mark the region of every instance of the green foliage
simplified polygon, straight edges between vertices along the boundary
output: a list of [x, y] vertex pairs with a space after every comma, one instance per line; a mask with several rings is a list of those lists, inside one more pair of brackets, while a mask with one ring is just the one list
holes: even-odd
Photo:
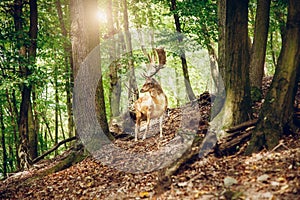
[[[18, 128], [17, 124], [20, 104], [21, 100], [20, 90], [24, 84], [33, 88], [34, 95], [31, 100], [38, 118], [39, 130], [37, 130], [39, 145], [38, 144], [40, 154], [54, 145], [54, 135], [55, 123], [54, 114], [56, 105], [54, 92], [56, 87], [59, 92], [59, 103], [58, 107], [62, 114], [62, 121], [60, 121], [63, 127], [67, 127], [66, 98], [65, 90], [66, 88], [66, 80], [70, 75], [65, 73], [66, 57], [70, 52], [65, 52], [63, 48], [65, 44], [69, 39], [62, 36], [55, 6], [53, 6], [53, 2], [41, 1], [38, 2], [39, 22], [39, 26], [37, 44], [38, 44], [37, 55], [35, 64], [30, 64], [26, 57], [19, 56], [19, 48], [24, 44], [27, 48], [30, 43], [28, 38], [29, 24], [29, 4], [24, 4], [22, 20], [24, 20], [23, 26], [24, 30], [16, 33], [13, 18], [13, 1], [6, 0], [0, 2], [0, 17], [1, 21], [0, 28], [1, 32], [0, 37], [0, 101], [6, 111], [4, 115], [6, 144], [9, 166], [8, 172], [16, 171], [17, 165], [16, 154], [18, 143]], [[20, 69], [20, 65], [25, 66], [31, 72], [29, 76], [22, 76]], [[59, 140], [64, 139], [61, 128], [59, 130]], [[57, 76], [57, 84], [54, 83], [54, 76]], [[2, 160], [2, 152], [0, 149], [0, 159]], [[22, 40], [18, 39], [21, 33]]]
[[[37, 56], [34, 65], [25, 57], [20, 56], [19, 51], [21, 46], [29, 46], [30, 42], [28, 37], [29, 25], [29, 5], [25, 2], [22, 16], [24, 30], [20, 32], [15, 31], [13, 15], [13, 0], [1, 0], [0, 5], [0, 102], [3, 107], [4, 113], [6, 148], [8, 155], [8, 171], [11, 172], [17, 169], [16, 151], [19, 142], [18, 131], [19, 110], [21, 101], [21, 89], [23, 85], [32, 86], [34, 93], [31, 100], [39, 126], [38, 131], [39, 155], [54, 145], [55, 120], [55, 111], [57, 107], [61, 114], [61, 119], [59, 119], [59, 140], [64, 139], [63, 130], [67, 133], [68, 121], [66, 91], [70, 86], [66, 84], [70, 81], [71, 69], [67, 73], [66, 66], [70, 66], [67, 56], [72, 52], [65, 52], [64, 45], [70, 45], [70, 36], [63, 36], [54, 1], [38, 0], [38, 21]], [[188, 101], [185, 92], [183, 74], [181, 67], [180, 50], [185, 49], [187, 53], [187, 58], [191, 83], [195, 94], [199, 95], [205, 91], [211, 89], [209, 59], [207, 53], [207, 46], [217, 47], [218, 32], [217, 5], [217, 0], [177, 0], [177, 10], [170, 12], [170, 1], [163, 0], [128, 0], [128, 8], [130, 27], [137, 29], [148, 29], [161, 33], [155, 37], [155, 46], [168, 46], [167, 53], [167, 67], [161, 71], [157, 77], [169, 99], [170, 107], [180, 106]], [[281, 38], [284, 33], [287, 13], [287, 0], [276, 0], [271, 2], [270, 24], [266, 60], [266, 74], [271, 76], [274, 72], [281, 47]], [[124, 112], [128, 105], [128, 55], [122, 55], [117, 61], [119, 67], [118, 73], [122, 87], [120, 112]], [[107, 115], [110, 116], [109, 109], [110, 104], [109, 99], [110, 78], [109, 73], [109, 50], [102, 52], [103, 80]], [[146, 68], [147, 59], [140, 49], [132, 51], [138, 87], [140, 88], [144, 81], [141, 75]], [[113, 0], [113, 9], [115, 26], [121, 33], [124, 24], [123, 15], [123, 8], [121, 2]], [[253, 38], [257, 0], [251, 0], [249, 4], [249, 37]], [[69, 1], [61, 0], [66, 30], [70, 30]], [[101, 42], [107, 40], [109, 24], [101, 21]], [[181, 27], [183, 35], [175, 34], [174, 13], [180, 17]], [[31, 71], [28, 77], [22, 76], [20, 69], [21, 64]], [[108, 0], [98, 2], [101, 9], [107, 10]], [[179, 45], [177, 37], [183, 37], [183, 42]], [[58, 91], [58, 103], [55, 99], [55, 91]], [[0, 149], [0, 161], [2, 158], [2, 149]]]
[[269, 75], [273, 75], [275, 71], [276, 65], [277, 67], [277, 62], [281, 48], [282, 37], [284, 33], [285, 29], [285, 25], [287, 17], [287, 1], [285, 0], [278, 0], [276, 1], [271, 1], [270, 17], [269, 34], [267, 48], [266, 61], [267, 65], [267, 69], [266, 74]]
[[218, 29], [217, 10], [217, 1], [211, 0], [185, 0], [183, 1], [178, 1], [177, 5], [177, 9], [175, 12], [179, 15], [182, 22], [182, 28], [183, 32], [188, 34], [189, 36], [194, 38], [204, 47], [211, 44], [211, 42], [216, 42], [217, 40]]

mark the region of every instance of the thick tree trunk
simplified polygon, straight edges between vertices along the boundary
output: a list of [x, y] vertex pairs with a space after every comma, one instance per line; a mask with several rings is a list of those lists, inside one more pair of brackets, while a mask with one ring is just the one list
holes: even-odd
[[[188, 66], [187, 64], [186, 57], [184, 49], [181, 49], [180, 53], [180, 57], [182, 65], [184, 80], [185, 85], [187, 94], [190, 101], [194, 100], [196, 98], [191, 86], [188, 70]], [[176, 0], [171, 0], [171, 11], [175, 13], [173, 15], [174, 17], [176, 32], [181, 33], [181, 27], [179, 15], [176, 12], [177, 7], [176, 4]], [[181, 35], [179, 35], [178, 40], [179, 43], [181, 43], [183, 39]]]
[[260, 114], [257, 126], [252, 135], [251, 141], [247, 149], [246, 154], [259, 151], [264, 147], [271, 149], [277, 145], [285, 129], [292, 126], [293, 106], [294, 101], [297, 89], [300, 72], [300, 2], [297, 0], [289, 0], [288, 15], [286, 29], [286, 33], [283, 38], [281, 52], [278, 61], [278, 66], [276, 69], [270, 89], [267, 95]]
[[[78, 71], [81, 64], [92, 50], [100, 44], [99, 33], [99, 24], [95, 18], [97, 10], [98, 5], [96, 0], [87, 0], [83, 1], [77, 0], [71, 0], [70, 6], [71, 14], [71, 24], [72, 46], [73, 62], [73, 66], [74, 76], [76, 77]], [[106, 114], [102, 76], [99, 79], [98, 85], [96, 91], [95, 98], [97, 117], [100, 125], [103, 131], [108, 137], [108, 138], [113, 139], [113, 136], [109, 132]], [[99, 59], [94, 59], [94, 65], [99, 67], [101, 71], [100, 49], [96, 48], [95, 51], [99, 51], [94, 54], [99, 55]]]
[[269, 20], [270, 4], [271, 0], [258, 0], [257, 5], [255, 24], [255, 28], [253, 45], [251, 50], [250, 69], [250, 82], [251, 88], [253, 91], [256, 95], [256, 91], [261, 94], [262, 80], [264, 73], [264, 68], [266, 51], [268, 31], [269, 24]]
[[28, 131], [28, 113], [30, 101], [30, 98], [31, 88], [25, 85], [24, 85], [21, 93], [22, 99], [20, 109], [19, 129], [20, 139], [19, 155], [20, 157], [20, 165], [21, 169], [27, 169], [31, 166], [31, 161], [29, 152]]
[[225, 105], [219, 115], [224, 119], [216, 118], [217, 121], [222, 121], [221, 125], [224, 129], [241, 123], [247, 121], [251, 118], [251, 100], [250, 95], [249, 72], [249, 59], [248, 36], [248, 0], [237, 1], [233, 0], [227, 0], [226, 5], [226, 17], [225, 50], [225, 65], [226, 69], [225, 74], [225, 80], [226, 96]]
[[72, 48], [73, 68], [73, 72], [74, 80], [79, 70], [81, 64], [89, 53], [88, 42], [88, 36], [87, 29], [86, 18], [83, 14], [84, 5], [84, 1], [78, 0], [71, 0], [70, 3], [71, 26], [71, 38]]
[[[22, 60], [20, 60], [20, 76], [26, 79], [32, 72], [27, 66], [28, 64], [33, 65], [35, 64], [36, 51], [37, 43], [37, 4], [36, 0], [29, 0], [30, 10], [30, 21], [29, 34], [30, 44], [27, 53], [27, 50], [25, 46], [23, 24], [22, 26], [23, 21], [22, 19], [23, 15], [22, 12], [23, 4], [22, 0], [15, 0], [15, 13], [14, 17], [15, 27], [16, 32], [18, 32], [18, 38], [19, 40], [17, 46], [19, 50], [20, 57], [25, 58]], [[21, 96], [22, 98], [20, 108], [19, 130], [20, 138], [20, 145], [19, 149], [20, 163], [20, 167], [23, 169], [29, 168], [31, 163], [29, 151], [29, 136], [28, 117], [30, 107], [31, 85], [22, 84], [21, 88]], [[23, 62], [27, 59], [27, 63]]]

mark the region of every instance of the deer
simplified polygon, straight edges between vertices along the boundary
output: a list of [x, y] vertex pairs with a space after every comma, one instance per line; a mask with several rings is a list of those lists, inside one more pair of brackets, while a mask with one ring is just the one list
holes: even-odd
[[133, 106], [135, 111], [136, 116], [135, 131], [135, 141], [138, 141], [138, 135], [140, 131], [140, 125], [142, 120], [146, 120], [146, 128], [142, 140], [146, 139], [147, 132], [149, 131], [150, 121], [152, 119], [159, 118], [160, 137], [163, 137], [162, 130], [163, 115], [167, 109], [168, 105], [168, 100], [161, 86], [158, 81], [152, 77], [161, 69], [165, 67], [166, 60], [165, 53], [164, 49], [160, 48], [159, 49], [155, 49], [158, 55], [159, 59], [159, 65], [153, 64], [153, 60], [151, 58], [151, 66], [156, 70], [149, 75], [143, 74], [141, 75], [145, 78], [145, 82], [142, 87], [140, 91], [142, 93], [146, 93], [150, 94], [141, 97], [135, 101]]

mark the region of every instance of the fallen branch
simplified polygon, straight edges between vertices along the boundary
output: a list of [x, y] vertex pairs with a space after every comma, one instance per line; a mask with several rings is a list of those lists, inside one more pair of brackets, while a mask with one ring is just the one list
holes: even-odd
[[62, 145], [68, 142], [72, 141], [76, 139], [76, 136], [72, 136], [74, 137], [71, 137], [62, 141], [61, 141], [58, 143], [53, 147], [40, 156], [39, 156], [33, 160], [33, 163], [35, 163], [41, 160], [48, 155], [59, 148]]
[[249, 140], [250, 140], [252, 132], [251, 131], [247, 131], [245, 132], [239, 132], [235, 133], [235, 136], [237, 137], [230, 137], [222, 139], [222, 140], [219, 144], [218, 142], [216, 149], [215, 147], [215, 152], [217, 156], [226, 156], [231, 155], [237, 152], [241, 146], [247, 142]]
[[243, 130], [247, 129], [249, 127], [256, 125], [256, 124], [258, 120], [256, 119], [248, 121], [245, 122], [230, 128], [226, 129], [225, 131], [228, 133], [232, 133]]
[[[29, 185], [32, 181], [40, 179], [50, 174], [58, 172], [67, 168], [79, 162], [80, 162], [88, 156], [89, 155], [85, 152], [82, 144], [77, 144], [68, 151], [60, 158], [59, 159], [55, 158], [50, 161], [46, 161], [48, 162], [47, 166], [42, 168], [43, 169], [35, 169], [35, 167], [32, 168], [28, 171], [20, 172], [20, 174], [15, 177], [12, 176], [4, 181], [7, 183], [1, 184], [5, 186], [4, 189], [0, 187], [0, 197], [2, 191], [7, 192], [5, 191], [13, 190], [15, 189], [10, 189], [13, 188], [18, 188], [22, 186], [23, 185]], [[6, 187], [7, 185], [10, 185], [10, 187], [11, 188]]]

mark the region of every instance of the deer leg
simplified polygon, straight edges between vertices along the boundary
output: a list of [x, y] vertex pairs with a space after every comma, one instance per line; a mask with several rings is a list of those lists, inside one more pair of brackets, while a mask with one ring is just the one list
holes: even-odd
[[143, 136], [143, 140], [146, 139], [146, 135], [149, 129], [150, 123], [150, 112], [148, 112], [147, 115], [147, 119], [146, 128], [145, 132]]
[[159, 121], [160, 129], [160, 137], [163, 137], [162, 130], [163, 114], [162, 117], [161, 115]]
[[136, 117], [135, 132], [135, 141], [138, 141], [138, 134], [140, 130], [140, 126], [141, 118], [140, 113], [136, 113]]

